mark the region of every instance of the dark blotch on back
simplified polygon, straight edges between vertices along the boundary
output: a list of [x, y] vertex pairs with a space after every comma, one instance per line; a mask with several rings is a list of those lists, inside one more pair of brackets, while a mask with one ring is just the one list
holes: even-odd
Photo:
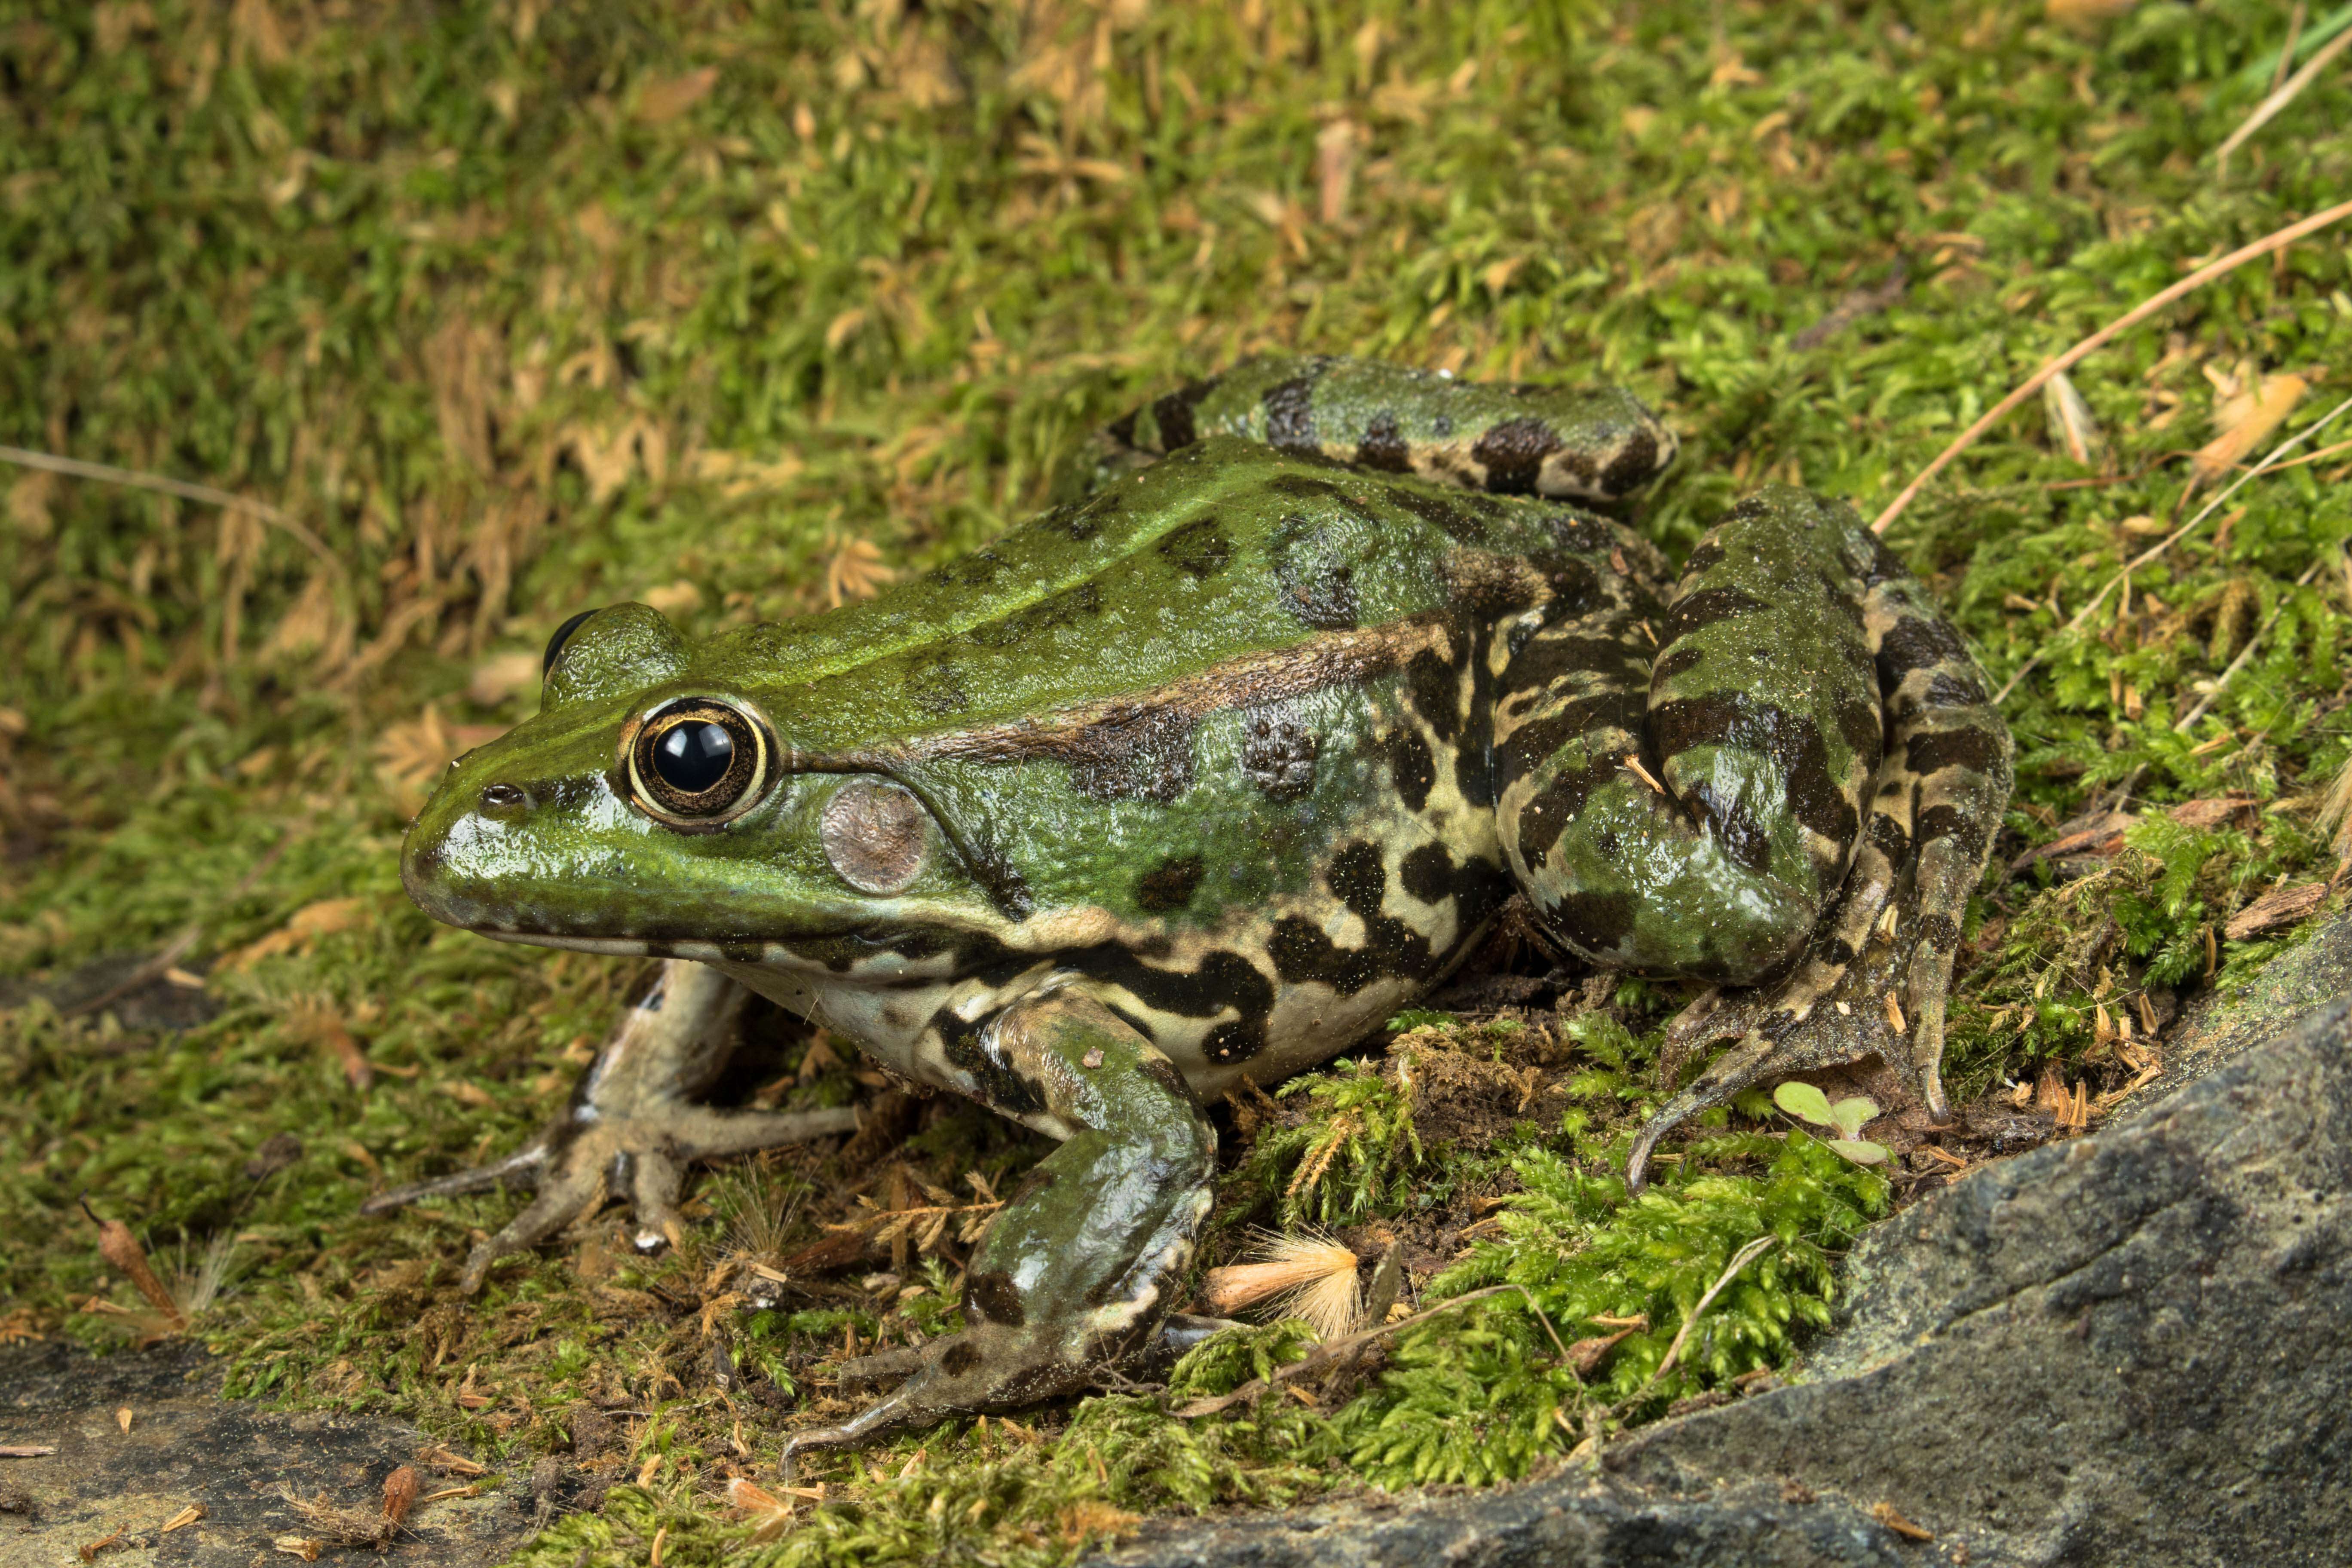
[[1211, 1029], [1203, 1038], [1201, 1049], [1207, 1059], [1222, 1064], [1230, 1065], [1249, 1060], [1265, 1048], [1266, 1042], [1265, 1020], [1262, 1016], [1222, 1023]]
[[918, 662], [905, 677], [904, 689], [910, 700], [926, 712], [943, 715], [960, 711], [970, 706], [971, 698], [956, 668], [943, 658], [934, 656]]
[[1077, 625], [1100, 614], [1103, 603], [1100, 586], [1089, 581], [1012, 613], [997, 620], [974, 626], [966, 635], [970, 642], [996, 649], [1014, 647], [1037, 635]]
[[1194, 855], [1169, 859], [1146, 875], [1139, 881], [1136, 896], [1139, 906], [1149, 912], [1160, 913], [1181, 909], [1191, 902], [1204, 875], [1203, 858]]
[[1434, 759], [1427, 743], [1409, 727], [1404, 727], [1386, 743], [1395, 793], [1409, 811], [1419, 812], [1423, 808], [1435, 781]]
[[1852, 750], [1863, 757], [1876, 758], [1884, 753], [1884, 715], [1880, 706], [1858, 700], [1840, 705], [1836, 717], [1842, 737]]
[[1586, 554], [1597, 554], [1618, 544], [1615, 530], [1602, 519], [1566, 507], [1546, 513], [1546, 520], [1556, 543], [1562, 549]]
[[1181, 571], [1196, 579], [1205, 580], [1223, 571], [1232, 559], [1234, 548], [1223, 528], [1213, 518], [1202, 518], [1172, 531], [1158, 546], [1160, 553]]
[[1413, 658], [1406, 669], [1406, 687], [1412, 706], [1439, 742], [1450, 742], [1457, 731], [1460, 721], [1458, 682], [1452, 664], [1433, 650], [1425, 648]]
[[1261, 399], [1266, 415], [1266, 437], [1268, 444], [1281, 449], [1297, 451], [1319, 451], [1313, 410], [1313, 379], [1300, 376], [1269, 387]]
[[1765, 602], [1736, 587], [1717, 587], [1700, 590], [1679, 598], [1666, 613], [1661, 641], [1666, 645], [1690, 633], [1734, 617], [1766, 608]]
[[1564, 829], [1581, 815], [1591, 795], [1622, 774], [1622, 763], [1614, 757], [1602, 757], [1583, 769], [1565, 770], [1539, 795], [1530, 800], [1521, 811], [1517, 826], [1520, 854], [1531, 867], [1546, 858]]
[[1990, 700], [1981, 683], [1971, 675], [1958, 675], [1939, 671], [1930, 677], [1923, 700], [1923, 706], [1931, 709], [1982, 706]]
[[[1654, 681], [1665, 681], [1683, 675], [1698, 667], [1705, 659], [1704, 651], [1696, 642], [1685, 642], [1678, 645], [1654, 664], [1652, 674]], [[1873, 722], [1876, 723], [1876, 713], [1873, 710]]]
[[1914, 734], [1907, 743], [1907, 763], [1914, 773], [1924, 777], [1956, 765], [1979, 773], [1991, 773], [2001, 754], [1999, 738], [1985, 731], [1963, 729], [1936, 733]]
[[1389, 492], [1386, 499], [1459, 542], [1475, 544], [1485, 538], [1488, 531], [1486, 523], [1454, 499], [1428, 493], [1417, 489], [1400, 486]]
[[1631, 933], [1636, 910], [1636, 900], [1629, 894], [1571, 892], [1560, 900], [1557, 907], [1546, 912], [1553, 931], [1573, 946], [1595, 956], [1608, 956], [1620, 947]]
[[1303, 625], [1318, 630], [1351, 630], [1358, 625], [1359, 601], [1352, 581], [1353, 566], [1330, 547], [1325, 532], [1304, 518], [1294, 514], [1284, 517], [1270, 537], [1269, 551], [1282, 608]]
[[997, 1269], [973, 1273], [967, 1280], [964, 1295], [964, 1306], [967, 1313], [984, 1321], [1009, 1327], [1023, 1326], [1025, 1317], [1019, 1290], [1007, 1270]]
[[1485, 489], [1496, 493], [1533, 494], [1543, 459], [1563, 444], [1548, 421], [1533, 416], [1500, 423], [1489, 428], [1474, 447], [1472, 455], [1486, 469]]
[[1923, 616], [1901, 619], [1885, 632], [1877, 651], [1876, 661], [1882, 690], [1892, 690], [1909, 671], [1948, 662], [1966, 664], [1967, 650], [1957, 631], [1941, 620]]
[[[1639, 735], [1646, 707], [1644, 694], [1636, 688], [1576, 699], [1513, 732], [1497, 752], [1499, 777], [1507, 783], [1528, 776], [1569, 742], [1596, 731], [1616, 730], [1629, 737]], [[1617, 764], [1612, 761], [1608, 765], [1612, 773]]]
[[1192, 443], [1198, 438], [1194, 409], [1219, 385], [1216, 378], [1192, 384], [1153, 402], [1152, 411], [1160, 434], [1162, 452], [1171, 453]]
[[1400, 883], [1409, 895], [1423, 904], [1437, 905], [1454, 895], [1456, 868], [1451, 855], [1443, 844], [1433, 842], [1412, 850], [1402, 858], [1400, 868]]
[[1244, 774], [1272, 800], [1297, 799], [1311, 790], [1319, 744], [1316, 736], [1297, 721], [1279, 713], [1254, 712], [1245, 722], [1241, 759]]
[[1647, 429], [1636, 429], [1627, 439], [1622, 451], [1599, 476], [1600, 488], [1610, 497], [1622, 496], [1640, 487], [1654, 476], [1658, 468], [1658, 447], [1654, 434]]
[[1194, 778], [1192, 746], [1195, 721], [1189, 714], [1160, 709], [1126, 722], [1097, 724], [1085, 731], [1066, 755], [1070, 763], [1072, 787], [1095, 799], [1148, 799], [1165, 803], [1176, 799], [1191, 787]]
[[1922, 811], [1917, 820], [1916, 836], [1921, 845], [1941, 838], [1953, 839], [1964, 854], [1974, 855], [1980, 852], [1986, 840], [1989, 825], [1975, 819], [1958, 807], [1948, 805], [1936, 805]]
[[[1363, 947], [1341, 949], [1314, 922], [1293, 915], [1276, 921], [1267, 947], [1278, 975], [1288, 984], [1324, 983], [1343, 994], [1352, 994], [1382, 977], [1429, 978], [1444, 966], [1447, 955], [1433, 951], [1428, 940], [1401, 920], [1380, 913], [1387, 880], [1379, 847], [1366, 840], [1345, 846], [1334, 858], [1327, 879], [1332, 893], [1363, 921], [1367, 935]], [[1461, 930], [1466, 931], [1485, 918], [1500, 894], [1489, 888], [1490, 897], [1479, 907], [1462, 911]]]
[[1401, 473], [1411, 471], [1409, 450], [1393, 413], [1384, 411], [1375, 415], [1368, 421], [1355, 454], [1355, 461], [1358, 466], [1377, 471]]

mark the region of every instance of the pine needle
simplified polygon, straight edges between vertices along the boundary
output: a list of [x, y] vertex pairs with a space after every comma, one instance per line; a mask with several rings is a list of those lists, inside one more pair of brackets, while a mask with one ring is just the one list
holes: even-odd
[[2289, 105], [2336, 57], [2352, 46], [2352, 31], [2343, 32], [2326, 43], [2298, 70], [2264, 99], [2215, 152], [2216, 166], [2225, 168], [2230, 155], [2248, 139]]
[[2025, 676], [2041, 664], [2046, 652], [2083, 627], [2111, 591], [2128, 583], [2133, 573], [2158, 557], [2194, 531], [2243, 486], [2277, 465], [2287, 452], [2316, 434], [2352, 407], [2352, 398], [2348, 398], [2276, 447], [2259, 463], [2219, 493], [2189, 521], [2133, 559], [2105, 583], [2055, 636], [2050, 638], [2000, 688], [1991, 700], [1998, 705]]

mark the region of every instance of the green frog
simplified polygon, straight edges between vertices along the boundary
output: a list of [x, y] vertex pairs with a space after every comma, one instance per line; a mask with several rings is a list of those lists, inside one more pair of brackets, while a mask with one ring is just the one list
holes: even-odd
[[405, 839], [404, 884], [433, 917], [499, 940], [669, 960], [543, 1136], [508, 1160], [381, 1195], [368, 1208], [524, 1180], [538, 1195], [467, 1262], [468, 1292], [498, 1257], [542, 1239], [612, 1192], [632, 1203], [638, 1246], [674, 1241], [689, 1162], [847, 1130], [849, 1112], [719, 1111], [703, 1104], [748, 988], [855, 1041], [898, 1079], [968, 1097], [1061, 1142], [1011, 1194], [968, 1261], [961, 1331], [922, 1347], [895, 1393], [792, 1446], [858, 1443], [906, 1425], [1072, 1392], [1122, 1358], [1187, 1343], [1213, 1324], [1173, 1311], [1210, 1200], [1217, 1140], [1202, 1104], [1245, 1079], [1262, 1086], [1332, 1058], [1440, 984], [1515, 891], [1559, 945], [1597, 966], [1706, 983], [1671, 1030], [1676, 1053], [1731, 1042], [1639, 1135], [1627, 1177], [1634, 1188], [1660, 1133], [1758, 1081], [1877, 1054], [1939, 1115], [1943, 1008], [1962, 916], [2008, 796], [2011, 747], [1969, 651], [1915, 578], [1841, 502], [1775, 485], [1733, 506], [1675, 574], [1642, 536], [1591, 508], [1640, 492], [1674, 458], [1674, 435], [1622, 390], [1485, 384], [1344, 358], [1263, 357], [1161, 398], [1112, 426], [1097, 489], [869, 602], [690, 643], [653, 608], [627, 603], [572, 618], [548, 644], [541, 713], [453, 763]]

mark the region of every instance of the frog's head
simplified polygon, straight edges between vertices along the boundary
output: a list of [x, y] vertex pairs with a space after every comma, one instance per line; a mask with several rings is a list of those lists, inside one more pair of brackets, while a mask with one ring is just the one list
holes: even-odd
[[935, 811], [929, 789], [884, 757], [810, 755], [796, 749], [760, 701], [749, 676], [729, 681], [723, 659], [703, 668], [672, 625], [649, 606], [627, 603], [572, 617], [548, 644], [541, 713], [499, 738], [457, 759], [412, 826], [404, 847], [403, 880], [414, 901], [436, 919], [496, 937], [604, 952], [667, 952], [798, 966], [835, 958], [841, 940], [952, 918], [1018, 918], [1027, 910], [1017, 877], [994, 877]]

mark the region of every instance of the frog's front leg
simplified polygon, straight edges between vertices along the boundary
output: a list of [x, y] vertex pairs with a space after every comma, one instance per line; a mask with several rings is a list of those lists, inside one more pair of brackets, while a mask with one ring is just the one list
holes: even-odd
[[1168, 1321], [1174, 1287], [1192, 1257], [1194, 1233], [1210, 1208], [1216, 1138], [1197, 1098], [1171, 1061], [1135, 1028], [1085, 994], [1058, 990], [1016, 1004], [984, 1025], [978, 1044], [995, 1068], [997, 1107], [1038, 1126], [1067, 1129], [1066, 1142], [1028, 1174], [981, 1240], [968, 1266], [962, 1300], [966, 1329], [921, 1349], [919, 1366], [898, 1389], [840, 1426], [798, 1433], [784, 1447], [784, 1463], [808, 1447], [862, 1444], [899, 1427], [1032, 1402], [1083, 1388], [1107, 1365], [1139, 1350]]
[[471, 1295], [498, 1258], [534, 1246], [611, 1195], [625, 1194], [634, 1211], [633, 1246], [646, 1253], [677, 1242], [683, 1231], [676, 1205], [690, 1162], [856, 1131], [856, 1114], [847, 1109], [787, 1113], [713, 1110], [696, 1101], [724, 1067], [747, 994], [740, 985], [703, 964], [675, 960], [666, 963], [655, 984], [623, 1016], [606, 1043], [577, 1081], [567, 1107], [537, 1139], [503, 1161], [377, 1194], [361, 1206], [362, 1215], [382, 1213], [422, 1198], [475, 1192], [514, 1183], [537, 1186], [535, 1199], [497, 1233], [475, 1247], [461, 1275], [460, 1290]]

